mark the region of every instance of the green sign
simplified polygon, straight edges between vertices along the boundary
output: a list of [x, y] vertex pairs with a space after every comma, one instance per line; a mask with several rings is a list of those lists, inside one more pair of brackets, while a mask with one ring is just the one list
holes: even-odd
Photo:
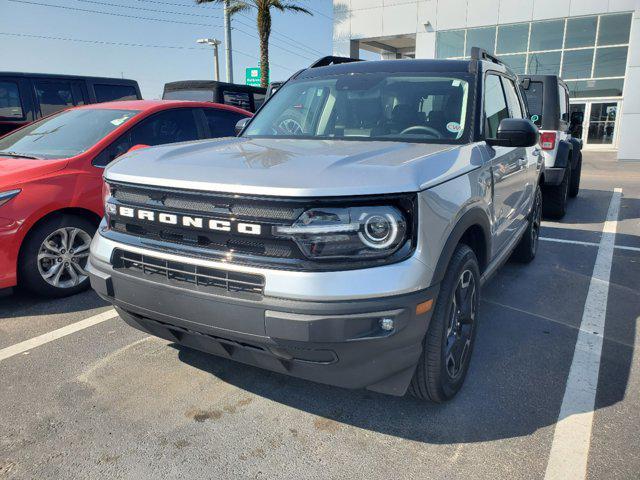
[[246, 77], [245, 81], [246, 85], [255, 86], [260, 86], [261, 80], [261, 70], [258, 66], [257, 68], [246, 68]]

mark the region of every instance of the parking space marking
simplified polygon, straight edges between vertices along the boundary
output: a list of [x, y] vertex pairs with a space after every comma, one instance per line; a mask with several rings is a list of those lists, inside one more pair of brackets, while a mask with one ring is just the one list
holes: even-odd
[[109, 320], [118, 316], [115, 310], [111, 309], [109, 310], [85, 319], [55, 330], [16, 344], [0, 350], [0, 361], [4, 360], [37, 347], [53, 341], [68, 335]]
[[[539, 237], [539, 240], [544, 241], [560, 243], [581, 245], [586, 246], [590, 246], [597, 247], [601, 244], [594, 242], [589, 242], [573, 240], [562, 239], [549, 237]], [[615, 245], [614, 247], [615, 249], [631, 251], [640, 252], [640, 247], [633, 247], [627, 246]]]
[[587, 296], [564, 396], [555, 430], [545, 476], [546, 480], [584, 479], [586, 475], [601, 354], [602, 348], [611, 270], [622, 190], [615, 187], [604, 224]]

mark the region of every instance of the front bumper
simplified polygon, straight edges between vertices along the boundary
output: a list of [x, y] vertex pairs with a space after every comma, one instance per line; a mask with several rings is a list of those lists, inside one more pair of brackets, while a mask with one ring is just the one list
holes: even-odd
[[[435, 304], [438, 286], [409, 293], [373, 298], [346, 299], [326, 301], [293, 299], [265, 295], [258, 300], [204, 292], [153, 281], [129, 275], [96, 257], [93, 246], [88, 268], [92, 286], [102, 298], [114, 304], [123, 319], [133, 327], [179, 344], [248, 364], [317, 382], [348, 388], [366, 388], [388, 394], [404, 395], [422, 352], [422, 341], [428, 327], [433, 309], [417, 315], [416, 306], [431, 299]], [[388, 331], [381, 328], [381, 319], [393, 319], [393, 330]], [[376, 281], [364, 270], [364, 284]], [[348, 272], [331, 272], [337, 277]], [[359, 292], [362, 286], [354, 286], [354, 291]]]

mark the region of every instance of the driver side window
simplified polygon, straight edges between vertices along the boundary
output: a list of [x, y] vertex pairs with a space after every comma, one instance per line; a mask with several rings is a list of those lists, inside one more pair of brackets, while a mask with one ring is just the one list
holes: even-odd
[[509, 117], [509, 113], [500, 77], [496, 75], [487, 75], [485, 81], [484, 107], [485, 123], [485, 138], [496, 138], [499, 124], [504, 119]]
[[153, 146], [171, 143], [195, 140], [199, 138], [194, 109], [190, 108], [185, 108], [165, 111], [153, 115], [143, 120], [123, 134], [101, 153], [93, 162], [94, 166], [104, 167], [113, 160], [126, 152], [134, 145], [146, 145]]

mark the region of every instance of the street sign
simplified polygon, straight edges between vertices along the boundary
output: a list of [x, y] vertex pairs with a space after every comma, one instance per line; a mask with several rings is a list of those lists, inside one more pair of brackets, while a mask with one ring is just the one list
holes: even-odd
[[246, 85], [255, 86], [260, 86], [261, 76], [261, 70], [258, 66], [257, 68], [246, 68], [246, 76], [245, 80]]

